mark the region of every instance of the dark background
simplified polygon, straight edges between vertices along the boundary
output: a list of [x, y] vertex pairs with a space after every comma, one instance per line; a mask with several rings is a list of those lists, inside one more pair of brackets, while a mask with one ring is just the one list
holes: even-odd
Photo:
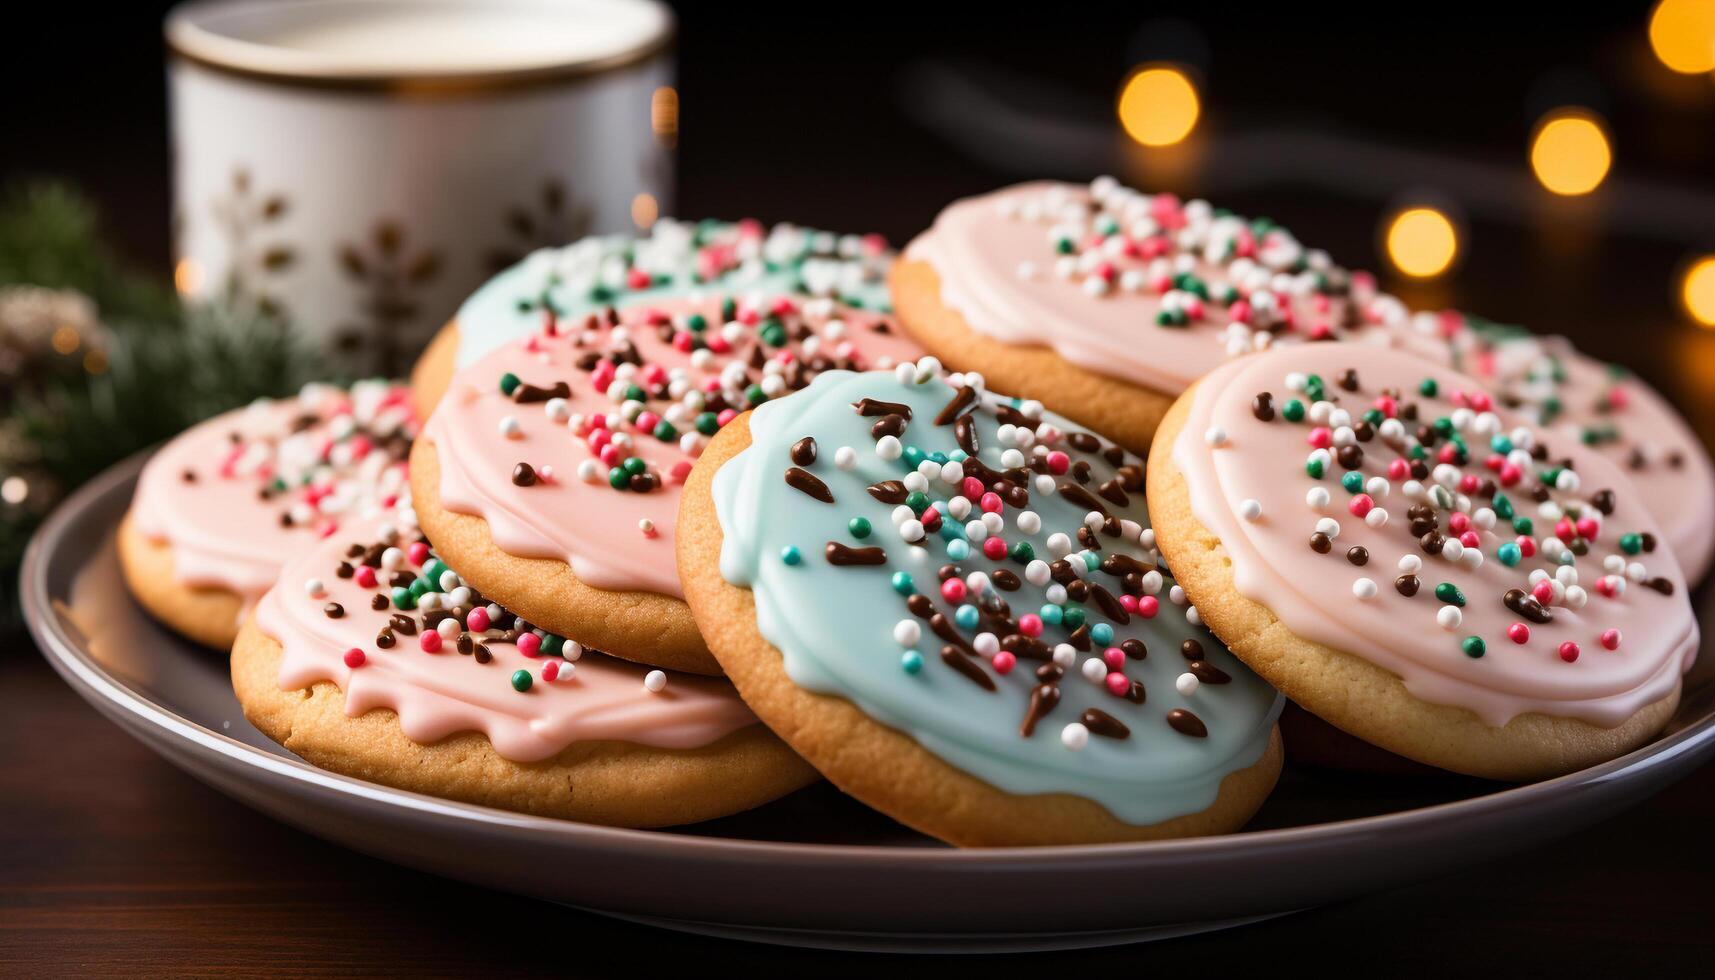
[[[1695, 328], [1677, 305], [1677, 273], [1691, 256], [1715, 249], [1715, 221], [1701, 233], [1655, 227], [1626, 213], [1638, 190], [1715, 194], [1715, 78], [1673, 76], [1651, 59], [1645, 38], [1648, 4], [1270, 5], [944, 5], [876, 3], [799, 5], [681, 4], [679, 214], [790, 220], [842, 230], [880, 231], [901, 245], [949, 199], [1033, 175], [1085, 179], [1122, 166], [1071, 153], [1063, 163], [1015, 173], [1007, 147], [975, 145], [926, 113], [938, 71], [976, 80], [1024, 110], [1109, 127], [1114, 96], [1130, 65], [1164, 57], [1192, 65], [1205, 108], [1198, 135], [1218, 154], [1222, 139], [1274, 126], [1347, 136], [1457, 164], [1489, 164], [1521, 177], [1533, 123], [1554, 104], [1585, 103], [1607, 117], [1617, 160], [1608, 184], [1590, 200], [1563, 201], [1524, 185], [1512, 209], [1480, 206], [1417, 176], [1388, 187], [1326, 179], [1248, 184], [1223, 177], [1217, 204], [1277, 218], [1345, 264], [1379, 269], [1378, 225], [1395, 205], [1429, 195], [1465, 221], [1463, 264], [1440, 285], [1406, 288], [1414, 303], [1458, 306], [1570, 335], [1592, 353], [1626, 361], [1681, 402], [1707, 439], [1715, 424], [1715, 335]], [[857, 973], [897, 967], [666, 935], [427, 878], [354, 856], [264, 820], [179, 775], [83, 708], [34, 655], [0, 656], [0, 740], [9, 757], [0, 767], [0, 972], [43, 974], [45, 962], [138, 973], [233, 969], [323, 973], [355, 970], [633, 972], [674, 954], [737, 967]], [[1715, 872], [1707, 829], [1715, 815], [1715, 779], [1706, 771], [1628, 815], [1534, 853], [1419, 887], [1212, 937], [1082, 956], [1076, 970], [1234, 968], [1243, 960], [1403, 973], [1698, 973], [1708, 969]], [[30, 2], [0, 12], [0, 179], [41, 174], [69, 179], [97, 198], [116, 246], [144, 267], [167, 274], [168, 161], [159, 0], [102, 5]], [[1164, 183], [1194, 194], [1209, 182], [1194, 169]], [[1012, 958], [1033, 973], [1058, 963]], [[1051, 144], [1030, 158], [1057, 160]]]

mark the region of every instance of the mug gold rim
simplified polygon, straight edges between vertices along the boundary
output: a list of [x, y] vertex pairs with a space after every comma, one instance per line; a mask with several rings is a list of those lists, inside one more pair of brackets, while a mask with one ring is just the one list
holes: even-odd
[[678, 23], [671, 10], [660, 4], [667, 16], [663, 28], [655, 35], [634, 47], [601, 57], [509, 69], [438, 72], [309, 71], [241, 64], [199, 51], [180, 34], [203, 29], [184, 23], [176, 7], [163, 24], [164, 43], [174, 62], [187, 64], [220, 74], [281, 87], [411, 97], [463, 97], [547, 87], [594, 79], [651, 61], [676, 47]]

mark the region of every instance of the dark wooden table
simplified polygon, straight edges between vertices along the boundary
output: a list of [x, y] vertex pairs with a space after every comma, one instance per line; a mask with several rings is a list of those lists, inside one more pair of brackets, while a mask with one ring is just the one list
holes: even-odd
[[[870, 977], [878, 971], [919, 968], [927, 961], [770, 948], [668, 933], [434, 878], [354, 854], [260, 816], [186, 776], [118, 731], [60, 682], [23, 636], [12, 636], [0, 653], [0, 974], [30, 977], [100, 974], [187, 976], [238, 973], [333, 975], [376, 973], [434, 974], [652, 975], [671, 964], [693, 965], [700, 975], [720, 968]], [[1140, 967], [1168, 977], [1220, 976], [1249, 965], [1360, 969], [1376, 975], [1708, 976], [1715, 960], [1715, 767], [1708, 767], [1644, 805], [1588, 831], [1499, 862], [1423, 884], [1227, 932], [1154, 944], [1049, 957], [966, 958], [931, 961], [937, 973], [1070, 970], [1070, 976], [1101, 977]]]

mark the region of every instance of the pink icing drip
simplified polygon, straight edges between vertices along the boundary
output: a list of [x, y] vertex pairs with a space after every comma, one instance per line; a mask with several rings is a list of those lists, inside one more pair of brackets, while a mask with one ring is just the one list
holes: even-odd
[[[1590, 601], [1581, 612], [1555, 605], [1552, 624], [1531, 624], [1532, 638], [1522, 647], [1506, 639], [1506, 627], [1520, 619], [1498, 600], [1507, 587], [1524, 587], [1527, 572], [1543, 562], [1528, 559], [1510, 570], [1492, 557], [1499, 538], [1484, 534], [1485, 565], [1474, 572], [1422, 554], [1407, 531], [1406, 500], [1398, 485], [1380, 502], [1393, 516], [1385, 528], [1372, 528], [1345, 511], [1345, 493], [1332, 478], [1324, 482], [1336, 501], [1327, 513], [1341, 523], [1332, 555], [1316, 554], [1306, 543], [1318, 517], [1303, 498], [1312, 481], [1303, 475], [1310, 425], [1253, 419], [1250, 400], [1261, 391], [1274, 393], [1276, 406], [1292, 396], [1283, 379], [1292, 370], [1332, 375], [1352, 366], [1364, 385], [1362, 407], [1384, 386], [1411, 391], [1430, 372], [1448, 389], [1478, 386], [1446, 369], [1430, 370], [1406, 356], [1351, 344], [1294, 348], [1225, 365], [1198, 384], [1186, 425], [1173, 447], [1173, 460], [1185, 476], [1194, 514], [1226, 546], [1239, 593], [1264, 605], [1294, 634], [1349, 652], [1398, 675], [1413, 695], [1427, 702], [1465, 707], [1496, 727], [1525, 712], [1572, 717], [1614, 728], [1643, 707], [1668, 695], [1697, 655], [1698, 633], [1679, 568], [1666, 546], [1641, 557], [1651, 573], [1673, 581], [1676, 593], [1668, 598], [1635, 583], [1616, 599], [1603, 597], [1590, 587], [1600, 572], [1599, 556], [1616, 552], [1615, 541], [1625, 531], [1653, 531], [1654, 526], [1624, 475], [1603, 457], [1561, 435], [1548, 438], [1553, 455], [1573, 458], [1586, 495], [1611, 487], [1619, 500], [1589, 558], [1577, 563]], [[1461, 626], [1451, 633], [1436, 626], [1434, 586], [1445, 579], [1459, 582], [1468, 599]], [[1401, 554], [1423, 557], [1422, 588], [1414, 598], [1402, 597], [1392, 586]], [[1483, 636], [1488, 652], [1480, 659], [1467, 658], [1459, 649], [1460, 637]], [[1354, 598], [1350, 586], [1361, 575], [1375, 580], [1380, 592], [1367, 602]], [[1262, 503], [1262, 518], [1248, 523], [1237, 514], [1236, 504], [1247, 497]], [[1369, 564], [1355, 568], [1341, 557], [1354, 544], [1369, 549]], [[1555, 649], [1569, 639], [1584, 651], [1575, 663], [1561, 662]], [[1609, 627], [1622, 631], [1621, 648], [1602, 650], [1597, 637]], [[1227, 445], [1211, 450], [1203, 436], [1215, 426], [1227, 433]], [[1431, 418], [1449, 405], [1423, 399]], [[1512, 494], [1529, 513], [1529, 496]]]
[[[608, 327], [595, 329], [593, 343], [578, 344], [584, 329], [553, 336], [539, 334], [507, 343], [458, 374], [449, 393], [429, 421], [424, 436], [435, 444], [441, 472], [441, 503], [450, 511], [483, 517], [497, 546], [514, 556], [564, 560], [581, 582], [610, 591], [639, 590], [681, 597], [673, 544], [683, 472], [694, 458], [673, 441], [664, 442], [628, 423], [618, 430], [632, 434], [636, 445], [624, 454], [642, 458], [663, 480], [662, 487], [647, 493], [614, 490], [607, 482], [608, 465], [598, 460], [598, 482], [584, 483], [577, 476], [578, 465], [595, 457], [585, 439], [567, 425], [549, 419], [542, 403], [517, 404], [500, 392], [499, 379], [509, 371], [526, 383], [547, 389], [564, 380], [572, 388], [567, 408], [573, 414], [618, 413], [620, 405], [593, 388], [590, 374], [575, 363], [584, 353], [607, 350]], [[657, 313], [701, 312], [708, 317], [710, 335], [720, 331], [719, 300], [680, 301], [624, 311], [621, 316], [646, 368], [684, 369], [698, 389], [719, 376], [733, 355], [718, 355], [706, 370], [693, 366], [690, 354], [661, 339], [645, 318]], [[899, 360], [918, 357], [922, 351], [895, 331], [883, 334], [870, 329], [877, 316], [849, 310], [841, 314], [862, 363], [874, 367], [883, 359]], [[511, 482], [515, 465], [526, 461], [539, 473], [548, 466], [554, 479], [521, 488]], [[499, 433], [503, 418], [517, 421], [521, 437], [509, 440]], [[651, 538], [639, 530], [640, 520], [652, 521], [656, 534]], [[749, 336], [734, 346], [736, 355], [749, 354]], [[677, 427], [680, 435], [694, 430], [688, 418]], [[659, 413], [665, 405], [651, 400], [648, 410]]]
[[[394, 710], [407, 737], [428, 744], [460, 731], [482, 732], [501, 756], [522, 763], [549, 758], [576, 741], [616, 740], [670, 749], [688, 749], [710, 744], [757, 721], [726, 681], [672, 673], [662, 693], [647, 693], [642, 682], [649, 668], [591, 653], [576, 662], [571, 679], [544, 680], [540, 671], [556, 658], [526, 658], [514, 645], [491, 640], [492, 661], [484, 665], [446, 645], [436, 654], [422, 652], [414, 637], [400, 636], [396, 646], [381, 650], [374, 639], [394, 610], [374, 611], [369, 602], [373, 592], [332, 574], [349, 542], [377, 540], [379, 524], [373, 519], [360, 522], [287, 565], [276, 588], [264, 595], [257, 609], [257, 625], [283, 647], [279, 679], [282, 690], [297, 690], [321, 681], [333, 682], [345, 692], [345, 713], [353, 718], [380, 707]], [[526, 693], [515, 692], [508, 680], [517, 669], [530, 670], [536, 681]], [[311, 599], [302, 587], [310, 577], [322, 580], [329, 594]], [[355, 669], [346, 665], [343, 654], [353, 646], [366, 652], [366, 662]], [[328, 601], [342, 603], [346, 614], [331, 620], [322, 611]]]

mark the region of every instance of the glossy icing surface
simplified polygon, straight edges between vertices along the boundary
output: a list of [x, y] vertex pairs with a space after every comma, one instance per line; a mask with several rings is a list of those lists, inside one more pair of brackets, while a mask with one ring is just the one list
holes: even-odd
[[1287, 230], [1264, 219], [1245, 219], [1212, 209], [1208, 203], [1140, 193], [1106, 179], [1085, 185], [1035, 181], [952, 203], [907, 249], [907, 257], [932, 264], [940, 278], [943, 304], [960, 313], [972, 329], [1007, 343], [1047, 346], [1074, 365], [1174, 395], [1230, 357], [1286, 341], [1356, 337], [1387, 346], [1397, 334], [1377, 327], [1402, 323], [1407, 313], [1395, 298], [1376, 292], [1371, 277], [1335, 266], [1324, 252], [1305, 247]]
[[1671, 692], [1696, 655], [1698, 634], [1679, 567], [1629, 480], [1608, 459], [1572, 438], [1537, 429], [1492, 401], [1475, 380], [1404, 354], [1343, 343], [1286, 348], [1223, 366], [1198, 385], [1186, 426], [1172, 446], [1173, 460], [1185, 476], [1195, 517], [1223, 541], [1239, 592], [1267, 607], [1294, 633], [1360, 657], [1399, 676], [1414, 697], [1469, 709], [1493, 726], [1526, 712], [1571, 717], [1609, 728]]
[[[710, 436], [745, 407], [800, 387], [825, 368], [891, 364], [920, 352], [883, 315], [840, 307], [830, 301], [761, 294], [740, 300], [720, 296], [631, 307], [610, 317], [594, 315], [508, 342], [459, 373], [425, 430], [440, 459], [442, 506], [485, 519], [496, 546], [516, 556], [564, 560], [582, 582], [608, 591], [640, 590], [681, 597], [673, 539], [682, 481]], [[528, 483], [518, 483], [519, 465], [530, 467]], [[509, 376], [519, 383], [509, 394], [502, 382]]]
[[842, 235], [784, 224], [766, 228], [758, 222], [682, 221], [662, 219], [644, 237], [592, 236], [563, 247], [541, 249], [489, 281], [463, 304], [457, 314], [460, 342], [457, 365], [468, 366], [504, 343], [542, 329], [545, 318], [580, 320], [609, 306], [694, 298], [713, 291], [791, 293], [837, 299], [849, 306], [883, 312], [892, 309], [884, 275], [893, 255], [878, 236]]
[[[279, 585], [264, 596], [257, 609], [257, 626], [282, 645], [280, 687], [292, 691], [326, 680], [344, 691], [346, 715], [355, 717], [378, 708], [392, 709], [409, 739], [427, 744], [464, 730], [482, 733], [502, 757], [522, 763], [549, 758], [576, 741], [616, 740], [670, 749], [702, 747], [756, 721], [728, 683], [717, 679], [661, 672], [580, 649], [573, 643], [534, 632], [528, 656], [518, 641], [529, 629], [496, 606], [488, 605], [430, 557], [418, 564], [409, 557], [416, 536], [405, 510], [402, 515], [372, 514], [352, 523], [287, 564]], [[439, 571], [435, 587], [418, 586], [403, 605], [390, 598], [393, 579], [425, 581]], [[645, 687], [651, 672], [666, 679], [659, 692]]]
[[[905, 733], [943, 761], [1012, 794], [1068, 793], [1096, 801], [1120, 819], [1140, 826], [1208, 808], [1224, 776], [1259, 760], [1280, 706], [1279, 696], [1188, 619], [1178, 588], [1160, 574], [1142, 497], [1140, 461], [1031, 404], [963, 395], [952, 385], [901, 365], [909, 381], [887, 372], [826, 373], [806, 390], [758, 408], [749, 419], [753, 444], [721, 467], [712, 490], [724, 538], [720, 568], [727, 581], [753, 590], [761, 633], [782, 652], [787, 675], [805, 689], [846, 697], [876, 721]], [[784, 475], [793, 467], [815, 479]]]
[[346, 516], [365, 505], [390, 498], [403, 487], [405, 453], [417, 427], [402, 386], [363, 381], [349, 392], [328, 386], [309, 386], [297, 398], [260, 401], [201, 423], [165, 444], [141, 472], [130, 515], [145, 538], [171, 547], [176, 578], [186, 585], [229, 589], [252, 603], [273, 584], [284, 562], [340, 528]]

